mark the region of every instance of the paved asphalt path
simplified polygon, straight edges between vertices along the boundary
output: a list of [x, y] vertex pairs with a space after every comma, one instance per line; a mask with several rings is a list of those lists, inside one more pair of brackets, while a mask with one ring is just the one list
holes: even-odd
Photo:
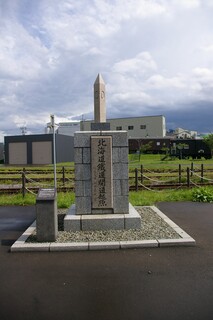
[[159, 203], [158, 207], [197, 241], [197, 247], [179, 247], [123, 250], [117, 251], [50, 253], [9, 253], [10, 246], [35, 218], [35, 209], [31, 207], [0, 207], [0, 320], [21, 320], [60, 319], [79, 320], [83, 319], [102, 320], [150, 320], [154, 319], [163, 320], [191, 320], [200, 320], [213, 319], [213, 204], [186, 203]]

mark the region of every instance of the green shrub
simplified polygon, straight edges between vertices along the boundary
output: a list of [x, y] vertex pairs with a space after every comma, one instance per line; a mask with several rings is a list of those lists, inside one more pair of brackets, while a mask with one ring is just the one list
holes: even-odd
[[213, 202], [213, 195], [212, 190], [211, 190], [207, 188], [197, 188], [199, 189], [195, 189], [192, 194], [193, 200], [193, 201], [198, 202]]

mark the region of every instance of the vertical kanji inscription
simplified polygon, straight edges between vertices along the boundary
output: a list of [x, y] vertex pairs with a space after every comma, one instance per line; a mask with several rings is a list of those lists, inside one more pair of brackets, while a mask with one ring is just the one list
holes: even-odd
[[113, 208], [113, 192], [112, 187], [113, 189], [112, 172], [112, 136], [91, 136], [91, 162], [92, 184], [92, 208], [97, 209], [108, 209]]

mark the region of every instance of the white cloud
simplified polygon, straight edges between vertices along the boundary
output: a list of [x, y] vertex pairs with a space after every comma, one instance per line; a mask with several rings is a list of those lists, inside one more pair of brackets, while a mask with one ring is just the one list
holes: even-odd
[[143, 74], [151, 70], [156, 70], [157, 68], [155, 61], [152, 58], [149, 52], [142, 52], [138, 54], [137, 54], [135, 58], [123, 60], [116, 63], [114, 65], [111, 72], [115, 72], [123, 74], [130, 74], [134, 75]]
[[130, 104], [130, 103], [140, 105], [138, 104], [146, 105], [144, 104], [153, 105], [155, 99], [143, 90], [144, 80], [151, 73], [157, 69], [157, 66], [150, 53], [148, 52], [140, 52], [134, 57], [129, 59], [125, 59], [115, 63], [112, 67], [112, 71], [109, 75], [109, 83], [107, 86], [109, 98], [110, 103], [123, 104], [123, 103]]
[[211, 44], [212, 45], [208, 45], [201, 47], [201, 51], [202, 50], [208, 53], [212, 53], [213, 51], [213, 45]]
[[112, 100], [114, 103], [129, 104], [149, 105], [153, 104], [153, 99], [147, 94], [143, 92], [136, 92], [128, 91], [130, 92], [117, 93], [113, 95]]
[[193, 71], [193, 72], [196, 77], [202, 81], [208, 82], [213, 80], [213, 70], [211, 70], [207, 68], [195, 68]]
[[152, 88], [159, 89], [165, 88], [169, 89], [170, 88], [179, 88], [179, 89], [187, 87], [183, 76], [178, 76], [171, 78], [167, 78], [159, 74], [156, 74], [152, 76], [147, 80], [147, 84], [151, 86]]
[[[157, 15], [160, 15], [165, 12], [165, 6], [157, 1], [137, 0], [117, 0], [110, 3], [103, 0], [95, 0], [95, 8], [94, 12], [96, 16], [96, 20], [101, 21], [107, 27], [111, 26], [119, 26], [120, 22], [132, 19], [139, 18], [145, 18]], [[115, 27], [115, 31], [117, 28]], [[98, 11], [98, 16], [97, 14]]]
[[98, 55], [102, 55], [104, 53], [97, 47], [93, 47], [91, 48], [87, 51], [88, 52], [83, 53], [83, 56], [89, 55], [94, 56]]
[[178, 6], [188, 9], [196, 8], [200, 7], [201, 3], [201, 0], [171, 0], [172, 5], [174, 5], [178, 7]]
[[191, 86], [192, 90], [194, 89], [193, 94], [194, 92], [194, 98], [196, 97], [197, 99], [206, 101], [206, 103], [211, 102], [213, 102], [212, 89], [213, 91], [213, 69], [201, 68], [195, 68], [193, 71], [192, 85]]
[[90, 114], [93, 110], [93, 84], [98, 72], [102, 73], [107, 85], [107, 112], [111, 115], [122, 116], [125, 109], [125, 114], [133, 112], [139, 115], [146, 112], [153, 113], [157, 110], [168, 113], [177, 106], [180, 110], [185, 101], [192, 104], [196, 101], [211, 101], [213, 60], [212, 51], [213, 24], [209, 8], [213, 1], [183, 0], [96, 0], [92, 1], [84, 0], [75, 1], [71, 0], [39, 0], [33, 1], [17, 0], [0, 3], [2, 11], [0, 31], [0, 106], [1, 110], [0, 131], [18, 127], [22, 119], [26, 119], [28, 128], [41, 127], [49, 118], [49, 114], [53, 113], [60, 119], [70, 118], [82, 114]]
[[203, 5], [209, 6], [212, 7], [213, 5], [213, 0], [201, 0]]
[[8, 27], [6, 26], [1, 32], [2, 34], [0, 40], [0, 70], [1, 78], [19, 79], [28, 80], [38, 78], [44, 70], [46, 64], [46, 60], [47, 50], [38, 39], [36, 39], [30, 36], [23, 27], [16, 23], [14, 23]]

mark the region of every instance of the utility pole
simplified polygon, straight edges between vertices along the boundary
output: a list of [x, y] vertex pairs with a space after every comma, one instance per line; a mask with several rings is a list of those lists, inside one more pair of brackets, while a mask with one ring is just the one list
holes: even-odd
[[56, 149], [55, 128], [55, 122], [54, 115], [50, 115], [50, 118], [51, 126], [53, 130], [53, 158], [54, 174], [54, 185], [55, 191], [57, 194], [57, 184], [56, 167]]

